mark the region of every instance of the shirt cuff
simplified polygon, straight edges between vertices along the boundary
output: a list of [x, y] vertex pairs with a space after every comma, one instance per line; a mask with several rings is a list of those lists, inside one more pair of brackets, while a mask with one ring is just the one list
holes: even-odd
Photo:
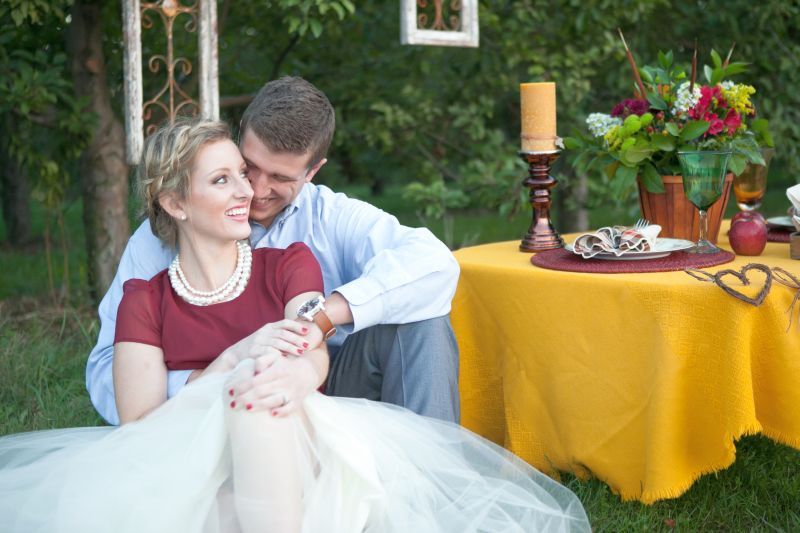
[[175, 395], [185, 386], [192, 371], [193, 370], [175, 370], [168, 372], [168, 398], [171, 398]]
[[334, 290], [339, 293], [348, 301], [353, 318], [352, 326], [342, 325], [343, 331], [349, 334], [380, 323], [384, 315], [383, 289], [381, 285], [373, 279], [363, 277], [352, 281]]

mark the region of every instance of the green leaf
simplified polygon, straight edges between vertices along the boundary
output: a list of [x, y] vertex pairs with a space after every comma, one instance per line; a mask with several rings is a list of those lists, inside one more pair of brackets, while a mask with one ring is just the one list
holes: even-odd
[[654, 134], [651, 138], [651, 144], [656, 150], [665, 151], [673, 151], [675, 148], [675, 144], [674, 140], [671, 136], [659, 134]]
[[618, 169], [621, 166], [619, 161], [615, 160], [604, 167], [604, 171], [605, 175], [609, 178], [613, 178], [615, 176]]
[[649, 192], [654, 193], [664, 193], [665, 191], [661, 176], [652, 163], [648, 162], [643, 165], [641, 177], [642, 183]]
[[727, 78], [733, 75], [741, 73], [747, 71], [747, 63], [731, 63], [724, 69], [723, 74], [724, 77]]
[[646, 141], [641, 140], [632, 147], [621, 151], [621, 159], [628, 164], [635, 165], [648, 158], [652, 155], [654, 151]]
[[669, 63], [667, 57], [663, 52], [659, 51], [657, 55], [658, 61], [662, 68], [666, 70], [669, 68]]
[[746, 167], [747, 163], [745, 156], [738, 154], [733, 154], [729, 160], [728, 165], [728, 170], [732, 172], [738, 176], [743, 172]]
[[614, 176], [614, 180], [619, 180], [623, 182], [627, 185], [632, 185], [635, 181], [637, 174], [638, 167], [631, 167], [623, 165], [620, 165], [617, 169]]
[[706, 79], [710, 84], [713, 76], [713, 71], [711, 67], [707, 65], [704, 65], [704, 75]]
[[760, 118], [753, 121], [751, 125], [751, 130], [756, 134], [757, 138], [760, 138], [766, 146], [770, 147], [774, 147], [774, 141], [770, 131], [769, 130], [769, 124], [767, 120], [763, 118]]
[[317, 19], [311, 19], [309, 20], [311, 31], [314, 37], [317, 38], [322, 34], [323, 28], [321, 22]]
[[644, 82], [649, 83], [653, 83], [654, 80], [649, 68], [639, 68], [639, 72], [640, 76]]
[[705, 133], [710, 126], [709, 122], [701, 120], [697, 120], [693, 121], [688, 121], [680, 133], [680, 141], [687, 142], [693, 140]]
[[722, 65], [722, 60], [720, 56], [716, 51], [716, 50], [712, 49], [710, 54], [715, 68], [720, 68]]
[[333, 3], [330, 7], [336, 12], [339, 19], [339, 20], [343, 20], [346, 16], [345, 9], [343, 6], [337, 3]]
[[563, 140], [565, 148], [568, 150], [577, 150], [582, 148], [586, 145], [579, 138], [571, 137], [565, 137]]
[[659, 94], [655, 93], [647, 93], [647, 99], [651, 107], [655, 109], [662, 110], [667, 110], [668, 106], [664, 100]]
[[670, 122], [665, 125], [665, 129], [673, 136], [675, 137], [679, 137], [681, 132], [680, 129], [677, 124]]

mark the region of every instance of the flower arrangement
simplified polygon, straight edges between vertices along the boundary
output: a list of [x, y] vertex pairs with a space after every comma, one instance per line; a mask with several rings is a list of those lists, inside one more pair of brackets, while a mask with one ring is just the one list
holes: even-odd
[[772, 146], [767, 120], [756, 117], [756, 110], [751, 98], [756, 91], [753, 86], [726, 81], [728, 77], [746, 71], [746, 63], [729, 62], [730, 56], [724, 61], [715, 50], [711, 51], [713, 66], [704, 66], [704, 73], [707, 83], [702, 85], [696, 83], [697, 63], [695, 51], [690, 78], [684, 69], [674, 64], [672, 51], [658, 54], [658, 65], [637, 68], [630, 52], [625, 44], [637, 88], [636, 97], [625, 99], [615, 105], [609, 113], [591, 113], [585, 121], [590, 135], [577, 134], [565, 139], [565, 146], [576, 154], [573, 162], [580, 172], [602, 171], [614, 195], [620, 198], [633, 189], [638, 176], [647, 190], [654, 193], [664, 192], [661, 175], [680, 175], [677, 151], [726, 149], [733, 151], [728, 168], [738, 176], [748, 163], [765, 164], [760, 151], [761, 146]]

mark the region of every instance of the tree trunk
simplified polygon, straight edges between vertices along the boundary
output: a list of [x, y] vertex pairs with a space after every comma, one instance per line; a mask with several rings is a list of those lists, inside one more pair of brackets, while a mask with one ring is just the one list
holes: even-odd
[[3, 152], [0, 156], [0, 187], [1, 207], [6, 230], [6, 238], [10, 244], [20, 244], [30, 239], [30, 222], [31, 218], [30, 207], [30, 188], [26, 171], [18, 165], [16, 160], [7, 153], [4, 149], [0, 148]]
[[585, 175], [577, 175], [570, 180], [569, 187], [559, 185], [555, 190], [554, 194], [558, 208], [559, 218], [559, 224], [558, 229], [560, 233], [582, 232], [588, 230], [589, 226], [589, 213], [586, 208], [586, 204], [588, 199], [588, 192], [587, 179]]
[[130, 231], [127, 207], [128, 199], [128, 168], [125, 161], [124, 129], [112, 110], [107, 82], [102, 43], [101, 3], [82, 0], [75, 0], [73, 7], [68, 42], [71, 58], [72, 73], [76, 94], [89, 96], [90, 100], [87, 111], [96, 114], [97, 122], [90, 143], [81, 158], [80, 166], [83, 194], [83, 210], [87, 247], [89, 286], [93, 299], [98, 300], [104, 294], [112, 281]]

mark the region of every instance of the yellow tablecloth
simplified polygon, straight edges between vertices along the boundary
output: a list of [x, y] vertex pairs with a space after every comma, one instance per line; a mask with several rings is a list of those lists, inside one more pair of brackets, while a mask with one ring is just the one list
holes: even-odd
[[[561, 470], [599, 477], [624, 498], [648, 502], [682, 495], [699, 475], [729, 466], [735, 459], [734, 442], [739, 436], [761, 432], [780, 442], [800, 448], [800, 327], [795, 320], [787, 333], [793, 291], [776, 283], [760, 308], [739, 301], [711, 283], [703, 283], [682, 272], [643, 274], [585, 274], [545, 270], [530, 265], [530, 255], [517, 252], [518, 241], [463, 248], [455, 253], [462, 270], [451, 316], [461, 351], [462, 424], [505, 447], [546, 473]], [[739, 257], [732, 263], [708, 269], [739, 268], [752, 261], [781, 267], [800, 277], [800, 262], [788, 259], [788, 244], [769, 244], [762, 257]], [[724, 236], [719, 245], [729, 248]]]

